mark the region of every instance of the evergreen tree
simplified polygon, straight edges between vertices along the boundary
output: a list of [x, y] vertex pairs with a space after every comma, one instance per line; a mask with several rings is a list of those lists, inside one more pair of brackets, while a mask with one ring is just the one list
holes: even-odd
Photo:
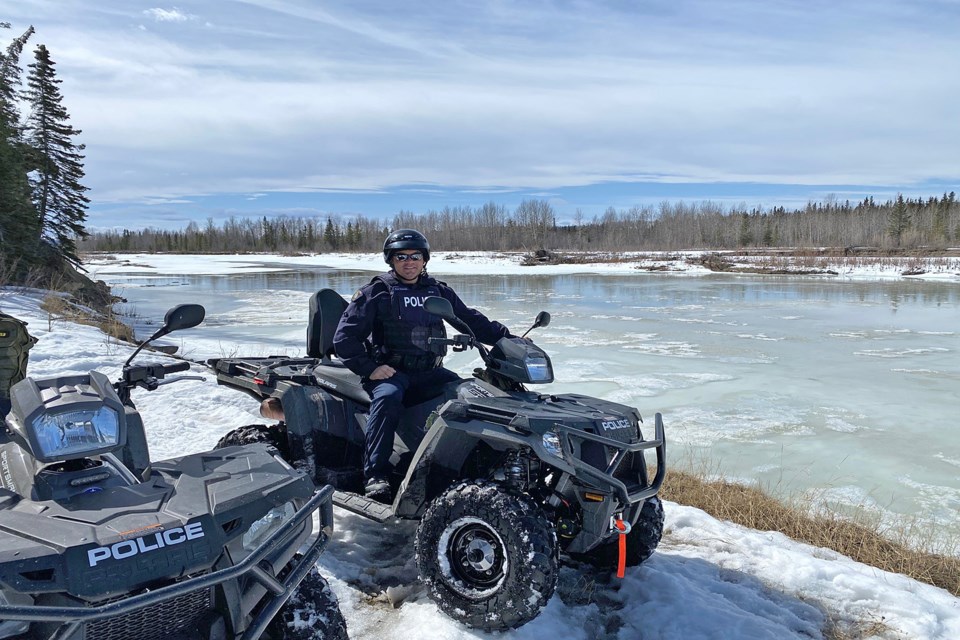
[[35, 51], [35, 62], [29, 65], [26, 96], [32, 110], [27, 121], [26, 140], [29, 146], [32, 172], [30, 179], [33, 200], [40, 221], [42, 237], [51, 244], [55, 252], [73, 264], [80, 264], [76, 252], [76, 239], [88, 236], [84, 228], [88, 199], [83, 193], [89, 189], [80, 183], [84, 176], [82, 152], [85, 146], [72, 141], [81, 131], [69, 125], [69, 115], [61, 103], [62, 98], [58, 85], [62, 82], [56, 77], [55, 66], [45, 45], [39, 45]]
[[328, 248], [336, 251], [340, 245], [340, 233], [338, 228], [334, 224], [331, 218], [328, 217], [324, 233], [324, 240]]
[[772, 224], [771, 224], [769, 220], [764, 222], [763, 231], [762, 242], [764, 246], [770, 247], [776, 245], [776, 235]]
[[931, 230], [934, 241], [945, 241], [949, 240], [949, 231], [948, 227], [949, 215], [949, 202], [946, 194], [944, 194], [944, 199], [937, 202], [932, 223], [932, 228]]
[[[30, 194], [17, 98], [21, 83], [19, 59], [25, 44], [34, 31], [32, 25], [27, 31], [8, 46], [5, 53], [0, 52], [0, 248], [0, 259], [8, 267], [17, 259], [24, 259], [19, 269], [25, 269], [30, 266], [36, 253], [36, 241], [39, 229], [38, 220], [30, 198]], [[0, 23], [0, 28], [10, 28], [9, 23]]]
[[750, 219], [748, 215], [744, 213], [741, 217], [741, 221], [738, 236], [738, 246], [743, 247], [753, 244], [754, 238], [750, 223]]
[[895, 239], [895, 246], [899, 247], [903, 233], [909, 227], [910, 217], [905, 201], [902, 194], [898, 194], [896, 201], [888, 216], [888, 233]]

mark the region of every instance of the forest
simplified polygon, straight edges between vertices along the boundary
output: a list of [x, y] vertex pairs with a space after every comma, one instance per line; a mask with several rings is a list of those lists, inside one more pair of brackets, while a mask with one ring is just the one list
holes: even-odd
[[257, 218], [230, 217], [219, 225], [210, 217], [203, 226], [193, 222], [180, 231], [148, 229], [93, 232], [79, 243], [80, 251], [200, 253], [378, 251], [390, 229], [415, 228], [427, 234], [433, 246], [450, 251], [561, 251], [608, 252], [695, 249], [768, 249], [824, 247], [844, 248], [869, 247], [890, 252], [909, 250], [938, 251], [960, 241], [960, 211], [955, 192], [922, 199], [898, 198], [878, 204], [871, 197], [855, 203], [831, 199], [794, 210], [729, 208], [708, 201], [699, 203], [663, 202], [657, 207], [609, 208], [601, 215], [588, 218], [579, 210], [570, 222], [558, 224], [556, 211], [547, 200], [524, 200], [513, 210], [492, 202], [477, 208], [461, 206], [423, 213], [401, 211], [387, 221], [365, 216], [318, 215], [311, 217], [264, 216]]

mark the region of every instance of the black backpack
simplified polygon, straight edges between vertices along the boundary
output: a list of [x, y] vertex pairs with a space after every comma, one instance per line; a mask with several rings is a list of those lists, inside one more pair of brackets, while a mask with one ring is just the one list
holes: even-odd
[[28, 360], [28, 352], [38, 340], [31, 336], [26, 329], [27, 323], [0, 311], [0, 404], [9, 400], [10, 388], [25, 377]]

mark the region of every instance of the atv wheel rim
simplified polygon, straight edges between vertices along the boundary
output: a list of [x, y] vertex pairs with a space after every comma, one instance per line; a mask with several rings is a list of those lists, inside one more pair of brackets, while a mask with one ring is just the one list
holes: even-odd
[[443, 574], [448, 584], [463, 596], [474, 598], [485, 598], [496, 592], [504, 582], [508, 564], [506, 548], [498, 532], [485, 522], [476, 518], [460, 518], [447, 526], [440, 537], [439, 554], [443, 560]]

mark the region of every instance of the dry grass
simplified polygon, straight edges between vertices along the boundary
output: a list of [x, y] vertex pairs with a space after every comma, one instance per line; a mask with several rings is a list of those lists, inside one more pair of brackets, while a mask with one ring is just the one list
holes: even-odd
[[811, 513], [806, 505], [810, 502], [797, 498], [784, 502], [772, 497], [759, 488], [746, 486], [721, 480], [707, 480], [697, 474], [671, 469], [667, 476], [660, 494], [668, 500], [702, 509], [715, 517], [758, 530], [779, 532], [795, 540], [834, 550], [855, 560], [884, 570], [899, 573], [946, 590], [956, 596], [960, 596], [960, 560], [955, 549], [946, 549], [944, 543], [934, 543], [920, 523], [902, 523], [895, 528], [883, 527], [878, 518], [863, 510], [851, 516], [842, 516], [824, 509]]
[[891, 636], [891, 629], [885, 622], [885, 618], [881, 616], [879, 619], [870, 619], [852, 625], [846, 624], [839, 624], [833, 620], [829, 620], [824, 631], [824, 637], [828, 640], [858, 640], [881, 637], [887, 638], [900, 636]]
[[41, 304], [41, 308], [48, 313], [48, 323], [52, 324], [55, 320], [63, 320], [100, 328], [109, 338], [120, 341], [135, 343], [135, 338], [132, 328], [122, 322], [109, 307], [98, 313], [87, 308], [73, 303], [67, 296], [55, 293], [47, 294]]

